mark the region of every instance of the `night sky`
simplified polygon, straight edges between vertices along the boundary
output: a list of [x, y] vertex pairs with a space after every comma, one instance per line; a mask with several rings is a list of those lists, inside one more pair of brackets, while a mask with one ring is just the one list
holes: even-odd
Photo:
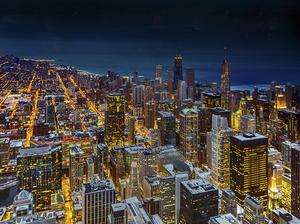
[[[300, 1], [295, 0], [269, 1], [260, 1], [256, 0], [248, 1], [205, 1], [196, 0], [178, 1], [164, 0], [140, 1], [134, 0], [130, 1], [120, 0], [116, 1], [86, 0], [82, 1], [74, 0], [31, 1], [18, 0], [0, 1], [0, 52], [21, 54], [27, 56], [59, 57], [64, 62], [71, 63], [96, 72], [102, 72], [108, 68], [114, 69], [114, 64], [120, 72], [140, 69], [146, 73], [159, 62], [155, 59], [161, 57], [162, 64], [166, 63], [172, 64], [173, 53], [182, 53], [187, 66], [192, 66], [199, 70], [199, 79], [214, 79], [220, 68], [216, 66], [223, 57], [223, 48], [228, 46], [231, 59], [233, 73], [239, 74], [232, 78], [237, 84], [254, 83], [265, 83], [275, 79], [281, 82], [291, 81], [300, 84]], [[98, 62], [91, 63], [91, 59], [84, 59], [89, 52], [99, 58]], [[34, 52], [29, 52], [30, 45], [35, 46], [39, 49]], [[97, 53], [95, 49], [106, 53], [107, 58], [101, 60], [105, 55]], [[82, 47], [78, 47], [78, 52], [71, 49], [79, 43]], [[81, 54], [81, 58], [75, 58], [74, 54]], [[144, 53], [145, 61], [140, 60]], [[133, 55], [138, 55], [139, 59], [135, 59]], [[119, 52], [116, 47], [120, 48]]]

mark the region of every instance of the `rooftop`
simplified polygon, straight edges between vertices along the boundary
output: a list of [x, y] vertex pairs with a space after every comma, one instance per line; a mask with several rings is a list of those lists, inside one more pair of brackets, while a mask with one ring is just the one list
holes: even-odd
[[236, 135], [232, 137], [235, 138], [239, 140], [240, 141], [251, 141], [259, 139], [267, 139], [266, 137], [257, 133], [247, 133], [240, 135]]
[[90, 182], [83, 184], [83, 191], [84, 193], [88, 193], [100, 191], [113, 190], [115, 189], [114, 185], [112, 181], [108, 179], [102, 180], [96, 175], [94, 175], [90, 180]]
[[191, 194], [197, 194], [205, 192], [213, 191], [217, 191], [217, 188], [211, 184], [211, 183], [206, 180], [202, 179], [192, 179], [194, 180], [190, 180], [181, 182], [181, 183], [186, 189], [190, 191]]
[[61, 145], [59, 144], [54, 144], [52, 145], [46, 145], [34, 147], [27, 148], [23, 148], [19, 150], [19, 155], [17, 155], [17, 158], [27, 157], [34, 156], [45, 155], [50, 154], [55, 151], [61, 149]]

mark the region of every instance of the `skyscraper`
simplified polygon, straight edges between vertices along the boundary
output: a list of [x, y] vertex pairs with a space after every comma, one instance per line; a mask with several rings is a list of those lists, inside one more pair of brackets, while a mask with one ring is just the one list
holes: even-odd
[[173, 113], [163, 111], [159, 111], [158, 114], [158, 129], [160, 130], [161, 144], [162, 145], [175, 145], [176, 143], [176, 132], [175, 134], [176, 128], [176, 122]]
[[82, 215], [82, 219], [84, 224], [106, 224], [108, 215], [111, 213], [111, 206], [115, 201], [115, 188], [111, 180], [102, 180], [96, 175], [94, 175], [89, 182], [83, 185], [83, 189], [82, 196], [83, 200]]
[[180, 55], [176, 55], [174, 59], [174, 80], [173, 78], [174, 83], [173, 88], [176, 89], [177, 89], [178, 82], [179, 80], [183, 80], [182, 65], [182, 57]]
[[180, 111], [180, 149], [185, 158], [194, 164], [198, 163], [197, 159], [198, 141], [198, 111], [194, 109], [186, 108]]
[[170, 70], [168, 68], [167, 71], [167, 85], [168, 93], [171, 94], [173, 93], [173, 83], [172, 74]]
[[211, 146], [208, 149], [210, 155], [211, 165], [211, 182], [216, 186], [222, 190], [230, 187], [230, 137], [232, 134], [232, 130], [228, 127], [228, 123], [227, 118], [223, 117], [219, 115], [213, 115], [212, 120], [212, 130], [209, 134], [211, 143], [209, 145]]
[[145, 86], [143, 85], [138, 85], [133, 88], [133, 106], [136, 107], [141, 106], [145, 106], [143, 105], [144, 103], [144, 96]]
[[267, 156], [267, 152], [268, 140], [266, 137], [256, 133], [250, 133], [241, 135], [231, 136], [230, 168], [231, 177], [230, 178], [230, 187], [236, 195], [237, 203], [242, 206], [244, 205], [244, 200], [247, 194], [257, 197], [265, 206], [267, 205], [268, 193], [268, 189]]
[[192, 88], [195, 84], [195, 70], [192, 68], [190, 68], [186, 70], [186, 82], [188, 87], [192, 86]]
[[300, 144], [296, 145], [294, 145], [291, 150], [291, 177], [292, 195], [291, 207], [292, 213], [293, 215], [300, 219]]
[[230, 84], [231, 86], [230, 79], [230, 68], [229, 61], [225, 58], [223, 61], [222, 65], [221, 74], [221, 103], [222, 107], [227, 108], [225, 109], [230, 109], [230, 88], [231, 90]]
[[34, 194], [35, 202], [35, 206], [37, 211], [44, 210], [48, 209], [51, 204], [51, 194], [55, 193], [61, 189], [62, 169], [62, 150], [60, 144], [55, 144], [50, 146], [41, 146], [29, 148], [20, 149], [20, 153], [17, 157], [17, 175], [19, 183], [19, 188], [26, 190]]
[[196, 179], [192, 180], [189, 180], [181, 182], [181, 198], [180, 215], [179, 224], [207, 224], [210, 218], [210, 217], [218, 215], [218, 189], [211, 184], [207, 181], [203, 179]]
[[84, 170], [84, 161], [85, 163], [84, 157], [84, 153], [82, 149], [78, 146], [73, 146], [70, 150], [70, 167], [69, 171], [70, 183], [71, 190], [73, 191], [81, 188], [83, 182]]
[[162, 80], [162, 65], [156, 65], [155, 72], [155, 78], [157, 81], [158, 79], [161, 84]]
[[226, 189], [222, 191], [221, 202], [221, 214], [225, 214], [230, 213], [234, 215], [235, 217], [237, 214], [237, 209], [236, 198], [235, 194], [232, 190], [228, 189]]
[[262, 202], [261, 202], [255, 197], [248, 195], [247, 195], [245, 199], [244, 212], [244, 222], [247, 224], [264, 224], [265, 222], [265, 218], [263, 213], [264, 211], [264, 206]]
[[105, 134], [106, 140], [109, 146], [110, 147], [123, 145], [124, 144], [124, 140], [125, 118], [125, 114], [124, 95], [122, 94], [116, 93], [112, 93], [107, 96], [107, 110], [105, 114]]
[[177, 96], [178, 94], [178, 100], [182, 102], [183, 100], [187, 99], [187, 85], [185, 81], [181, 80], [179, 80], [178, 83]]

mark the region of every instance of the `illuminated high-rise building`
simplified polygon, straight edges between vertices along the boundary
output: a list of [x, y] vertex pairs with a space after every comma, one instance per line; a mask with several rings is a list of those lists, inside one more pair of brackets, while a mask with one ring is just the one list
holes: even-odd
[[176, 184], [174, 175], [167, 174], [163, 176], [162, 176], [160, 180], [160, 192], [161, 206], [162, 211], [161, 213], [163, 222], [167, 224], [172, 224], [176, 222], [175, 217], [176, 204], [175, 195]]
[[239, 128], [242, 133], [252, 133], [256, 131], [256, 123], [255, 116], [249, 114], [247, 115], [242, 115], [240, 118], [240, 128]]
[[262, 202], [260, 201], [255, 197], [248, 195], [246, 195], [244, 209], [244, 223], [247, 224], [265, 224], [265, 217], [263, 213], [264, 211], [264, 206]]
[[266, 137], [256, 133], [250, 133], [241, 135], [231, 136], [230, 168], [230, 189], [233, 190], [236, 195], [237, 203], [242, 206], [244, 205], [244, 200], [247, 194], [257, 197], [265, 206], [267, 205], [268, 195], [268, 189], [267, 154], [268, 140]]
[[205, 106], [209, 108], [221, 107], [221, 95], [217, 92], [209, 91], [207, 91], [202, 93], [202, 101]]
[[182, 62], [182, 57], [180, 55], [176, 55], [174, 59], [174, 75], [173, 79], [174, 83], [173, 82], [174, 86], [173, 84], [174, 89], [177, 89], [177, 87], [179, 80], [183, 80]]
[[156, 65], [155, 72], [155, 78], [157, 81], [158, 79], [161, 84], [162, 80], [162, 65]]
[[136, 120], [134, 116], [128, 115], [127, 119], [127, 123], [128, 139], [128, 143], [130, 144], [134, 144], [135, 142], [135, 135], [136, 131], [135, 130], [135, 126]]
[[228, 123], [227, 118], [223, 117], [219, 115], [212, 115], [212, 130], [207, 134], [211, 136], [209, 138], [211, 142], [209, 145], [211, 147], [207, 149], [209, 152], [211, 163], [210, 161], [211, 167], [211, 182], [220, 189], [222, 190], [226, 189], [230, 187], [230, 136], [233, 134], [231, 129], [228, 127]]
[[187, 86], [190, 86], [188, 87], [192, 86], [192, 88], [195, 84], [195, 70], [192, 68], [190, 68], [186, 70], [186, 80]]
[[292, 146], [291, 157], [291, 179], [292, 193], [291, 209], [291, 213], [298, 218], [300, 218], [300, 144], [296, 145], [293, 147]]
[[145, 125], [147, 129], [149, 129], [154, 128], [155, 118], [155, 103], [150, 101], [150, 102], [145, 103], [144, 115], [145, 119]]
[[133, 88], [133, 105], [134, 107], [143, 106], [144, 102], [144, 96], [145, 86], [143, 85], [138, 85]]
[[225, 109], [230, 109], [230, 91], [231, 87], [230, 76], [230, 68], [229, 61], [225, 58], [223, 61], [222, 65], [221, 74], [221, 101], [222, 107], [227, 108]]
[[84, 184], [83, 187], [82, 197], [83, 201], [82, 212], [82, 219], [84, 224], [106, 224], [108, 215], [111, 213], [111, 205], [115, 203], [116, 198], [116, 194], [114, 185], [113, 185], [112, 181], [108, 180], [102, 180], [96, 175], [94, 175], [89, 182]]
[[197, 159], [198, 141], [198, 111], [194, 109], [186, 108], [182, 110], [181, 109], [180, 118], [180, 145], [179, 147], [181, 151], [185, 158], [194, 164], [198, 163]]
[[107, 143], [110, 147], [123, 145], [124, 143], [124, 138], [125, 120], [125, 116], [124, 109], [125, 111], [124, 99], [124, 95], [116, 93], [112, 93], [107, 96], [107, 110], [105, 114], [105, 134]]
[[167, 69], [167, 73], [166, 71], [167, 75], [167, 85], [168, 93], [171, 94], [173, 93], [173, 82], [171, 70]]
[[286, 129], [288, 132], [288, 136], [291, 141], [296, 141], [300, 140], [300, 112], [296, 112], [288, 110], [279, 110], [278, 113], [278, 119], [282, 120], [286, 125]]
[[159, 131], [160, 129], [161, 145], [175, 145], [176, 143], [176, 132], [175, 134], [176, 128], [176, 122], [173, 113], [163, 111], [159, 111], [158, 114], [158, 118], [157, 120], [158, 126]]
[[235, 217], [237, 214], [237, 209], [236, 198], [235, 194], [232, 190], [228, 189], [226, 189], [222, 191], [221, 202], [221, 212], [219, 213], [224, 214], [230, 213], [233, 214]]
[[177, 96], [178, 94], [178, 100], [181, 101], [185, 101], [183, 100], [187, 99], [187, 85], [185, 81], [181, 80], [179, 80], [178, 83], [177, 94], [178, 92]]
[[51, 194], [55, 193], [61, 189], [62, 169], [62, 150], [60, 144], [55, 144], [50, 146], [42, 146], [27, 148], [20, 149], [20, 153], [17, 157], [17, 174], [19, 185], [19, 189], [23, 189], [33, 193], [35, 201], [35, 207], [37, 211], [44, 210], [50, 208], [51, 202]]
[[10, 153], [10, 139], [8, 138], [0, 138], [0, 168], [4, 167], [4, 166], [8, 165], [9, 161]]
[[291, 174], [289, 173], [284, 173], [282, 177], [282, 188], [281, 192], [282, 194], [280, 202], [281, 207], [288, 211], [289, 212], [291, 212], [291, 208], [292, 194], [291, 177]]
[[196, 179], [192, 180], [189, 180], [181, 182], [181, 200], [180, 213], [179, 224], [207, 224], [211, 216], [212, 217], [218, 215], [218, 189], [211, 184], [207, 181], [203, 179]]
[[300, 219], [297, 218], [284, 209], [280, 208], [279, 209], [273, 210], [272, 215], [272, 223], [275, 224], [293, 224], [300, 223]]
[[84, 157], [84, 153], [82, 149], [78, 146], [73, 146], [70, 150], [70, 167], [69, 171], [70, 183], [71, 190], [73, 191], [81, 188], [83, 182], [84, 172], [84, 164], [85, 162]]

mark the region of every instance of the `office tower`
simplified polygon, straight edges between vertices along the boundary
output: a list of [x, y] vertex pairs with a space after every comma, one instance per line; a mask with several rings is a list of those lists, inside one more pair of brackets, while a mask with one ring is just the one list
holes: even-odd
[[181, 197], [180, 216], [179, 223], [184, 224], [207, 224], [210, 218], [210, 217], [218, 215], [218, 189], [211, 184], [207, 181], [203, 179], [195, 179], [193, 180], [189, 180], [181, 182]]
[[233, 134], [231, 129], [228, 127], [228, 123], [227, 118], [223, 117], [219, 115], [212, 115], [212, 130], [207, 134], [211, 136], [210, 137], [211, 144], [207, 144], [211, 147], [207, 149], [210, 156], [211, 172], [211, 182], [217, 187], [222, 190], [230, 187], [230, 136]]
[[175, 145], [176, 143], [176, 122], [173, 113], [163, 111], [159, 111], [158, 114], [158, 118], [157, 120], [158, 126], [159, 131], [160, 129], [161, 145]]
[[192, 68], [190, 68], [186, 70], [186, 80], [187, 86], [191, 87], [190, 86], [194, 87], [195, 83], [195, 70]]
[[221, 107], [221, 94], [219, 94], [218, 92], [208, 91], [207, 91], [202, 93], [202, 101], [205, 106], [209, 108]]
[[155, 74], [155, 78], [157, 81], [158, 79], [161, 84], [162, 80], [162, 65], [156, 65]]
[[135, 142], [135, 126], [136, 120], [134, 116], [132, 116], [128, 115], [127, 122], [128, 139], [128, 141], [129, 144], [134, 144]]
[[153, 102], [148, 102], [146, 103], [145, 104], [145, 125], [147, 129], [149, 129], [154, 128], [155, 118], [155, 103]]
[[290, 169], [291, 169], [291, 158], [292, 148], [297, 148], [298, 144], [296, 143], [294, 143], [288, 140], [287, 140], [283, 142], [282, 141], [280, 149], [282, 156], [283, 165]]
[[282, 177], [282, 187], [281, 192], [282, 194], [280, 202], [281, 207], [289, 212], [293, 211], [291, 209], [292, 193], [291, 178], [291, 174], [289, 173], [284, 173]]
[[255, 116], [248, 114], [246, 115], [242, 115], [240, 118], [240, 131], [243, 133], [252, 133], [256, 131], [256, 125]]
[[274, 106], [273, 102], [271, 102], [265, 99], [258, 99], [254, 101], [255, 110], [256, 126], [256, 131], [261, 134], [266, 135], [267, 133], [267, 127], [269, 123], [271, 115], [272, 114], [274, 110]]
[[191, 177], [192, 169], [191, 165], [184, 162], [180, 160], [175, 160], [173, 163], [167, 164], [163, 166], [165, 170], [164, 172], [169, 174], [167, 175], [175, 176], [175, 219], [178, 220], [179, 220], [180, 212], [180, 204], [181, 196], [180, 198], [181, 187], [181, 183], [182, 181], [186, 181]]
[[126, 175], [127, 176], [125, 168], [125, 161], [123, 151], [124, 151], [124, 147], [116, 147], [118, 146], [114, 147], [109, 151], [109, 155], [108, 158], [110, 159], [109, 162], [109, 169], [111, 177], [117, 189], [120, 188], [120, 180], [125, 179]]
[[[211, 113], [210, 117], [210, 119], [211, 117], [210, 122], [212, 122], [212, 116], [215, 115], [220, 115], [220, 116], [225, 118], [227, 119], [227, 123], [230, 128], [231, 126], [231, 122], [232, 124], [231, 120], [232, 114], [230, 110], [220, 107], [210, 108]], [[210, 128], [211, 128], [211, 123], [209, 124]]]
[[60, 144], [56, 144], [49, 146], [42, 146], [27, 148], [20, 149], [20, 153], [17, 157], [17, 176], [19, 184], [19, 189], [23, 189], [28, 191], [34, 194], [35, 202], [35, 207], [37, 211], [44, 210], [50, 207], [51, 203], [51, 194], [55, 193], [61, 189], [62, 169], [62, 150]]
[[230, 109], [230, 91], [231, 87], [230, 72], [230, 66], [228, 60], [225, 58], [223, 61], [222, 65], [221, 74], [221, 99], [222, 107], [227, 108], [225, 109]]
[[296, 145], [293, 148], [292, 146], [291, 153], [291, 178], [292, 194], [291, 209], [291, 213], [298, 218], [300, 218], [300, 144]]
[[175, 176], [166, 173], [165, 175], [161, 177], [160, 182], [160, 191], [161, 207], [162, 213], [161, 211], [161, 216], [164, 223], [168, 223], [169, 224], [174, 223], [176, 222], [175, 218], [175, 214], [176, 206], [175, 208], [176, 203], [175, 196], [175, 191], [176, 187]]
[[220, 215], [212, 217], [211, 217], [208, 223], [209, 224], [240, 224], [240, 223], [235, 216], [229, 213], [227, 214]]
[[300, 223], [300, 219], [297, 218], [284, 209], [280, 208], [279, 209], [273, 210], [272, 215], [272, 220], [273, 224], [293, 224]]
[[194, 164], [198, 164], [197, 163], [198, 137], [198, 111], [194, 109], [186, 108], [182, 110], [181, 109], [180, 116], [180, 149], [183, 154], [185, 158]]
[[202, 107], [204, 108], [198, 108], [198, 121], [199, 139], [199, 144], [204, 145], [206, 145], [207, 136], [207, 132], [209, 132], [211, 127], [211, 121], [210, 110], [207, 108]]
[[88, 183], [83, 184], [83, 189], [82, 196], [83, 200], [82, 215], [82, 219], [84, 224], [106, 224], [108, 215], [111, 213], [111, 205], [115, 203], [115, 194], [116, 196], [115, 188], [111, 180], [105, 179], [101, 180], [97, 175], [94, 175]]
[[9, 162], [10, 152], [10, 139], [8, 138], [0, 138], [0, 168], [7, 166]]
[[173, 85], [174, 89], [177, 89], [178, 84], [179, 80], [183, 80], [182, 65], [182, 57], [180, 55], [176, 55], [174, 59], [174, 76], [173, 83], [174, 81]]
[[84, 157], [84, 153], [82, 149], [78, 146], [73, 146], [70, 150], [70, 167], [69, 171], [70, 183], [71, 190], [74, 191], [77, 189], [80, 189], [82, 186], [84, 174], [84, 164], [85, 162]]
[[172, 74], [170, 70], [168, 68], [167, 71], [167, 85], [168, 93], [171, 94], [173, 93], [173, 83]]
[[233, 190], [236, 195], [237, 203], [242, 206], [244, 205], [244, 201], [246, 194], [257, 197], [265, 206], [267, 205], [268, 193], [267, 151], [268, 141], [266, 137], [256, 133], [249, 133], [241, 135], [231, 136], [230, 170], [231, 175], [230, 178], [230, 189]]
[[285, 86], [285, 97], [286, 101], [287, 109], [292, 109], [293, 101], [293, 95], [295, 87], [296, 86], [289, 84], [291, 83], [287, 83]]
[[265, 217], [263, 213], [264, 211], [264, 206], [262, 202], [257, 199], [258, 198], [248, 195], [247, 194], [245, 198], [244, 213], [244, 222], [247, 224], [264, 224], [265, 222]]
[[147, 135], [150, 143], [150, 147], [152, 148], [156, 148], [160, 146], [161, 146], [160, 131], [159, 129], [151, 129], [149, 130]]
[[14, 198], [13, 205], [13, 218], [18, 218], [24, 216], [32, 215], [34, 212], [34, 200], [33, 195], [29, 192], [25, 190], [21, 190]]
[[134, 162], [131, 162], [130, 170], [129, 181], [127, 189], [127, 192], [126, 196], [129, 197], [140, 197], [139, 179], [139, 171], [138, 162], [136, 161], [132, 161]]
[[145, 86], [143, 85], [138, 85], [133, 88], [133, 105], [134, 107], [143, 106], [144, 104], [144, 96]]
[[118, 203], [112, 204], [111, 213], [108, 218], [108, 224], [123, 224], [127, 223], [127, 215], [126, 204], [123, 202]]
[[50, 124], [54, 124], [55, 122], [55, 106], [51, 104], [49, 105], [47, 105], [45, 109], [45, 122]]
[[155, 111], [163, 111], [170, 112], [174, 114], [176, 109], [176, 102], [170, 99], [165, 99], [167, 100], [160, 100], [157, 104], [157, 110]]
[[178, 82], [178, 86], [177, 91], [178, 99], [179, 101], [183, 101], [183, 100], [187, 99], [187, 85], [185, 81], [179, 80]]
[[237, 214], [237, 209], [236, 198], [235, 194], [232, 190], [228, 189], [226, 189], [222, 191], [221, 202], [221, 212], [219, 213], [224, 214], [230, 213], [233, 214], [235, 217]]
[[296, 141], [300, 140], [300, 112], [296, 112], [287, 110], [279, 110], [278, 113], [278, 119], [282, 120], [285, 124], [286, 125], [286, 129], [288, 132], [288, 136], [291, 141]]
[[85, 169], [84, 173], [86, 174], [85, 180], [88, 181], [92, 176], [96, 174], [99, 175], [99, 172], [95, 173], [95, 168], [96, 164], [98, 167], [99, 163], [94, 161], [97, 160], [97, 156], [96, 158], [94, 154], [91, 158], [87, 158], [85, 162]]
[[96, 154], [93, 155], [93, 158], [95, 166], [94, 168], [95, 174], [98, 174], [101, 178], [103, 173], [107, 172], [108, 168], [109, 158], [109, 152], [108, 147], [106, 144], [100, 143], [102, 144], [98, 144], [96, 150]]
[[124, 138], [125, 120], [125, 116], [124, 112], [125, 108], [124, 101], [124, 95], [116, 93], [112, 93], [107, 96], [107, 110], [105, 114], [105, 131], [106, 141], [109, 147], [117, 146], [125, 144], [124, 143]]

